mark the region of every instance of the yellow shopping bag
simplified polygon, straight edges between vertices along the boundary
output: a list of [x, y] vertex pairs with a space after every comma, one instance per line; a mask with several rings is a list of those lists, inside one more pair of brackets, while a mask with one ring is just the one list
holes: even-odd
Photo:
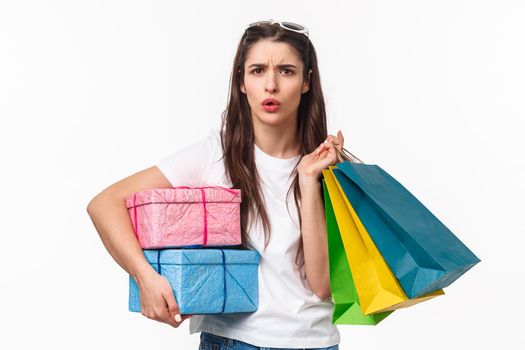
[[332, 166], [322, 171], [333, 207], [347, 257], [354, 280], [361, 307], [365, 315], [398, 309], [410, 306], [445, 293], [441, 289], [414, 299], [408, 299], [402, 288], [378, 250], [344, 193], [332, 172]]

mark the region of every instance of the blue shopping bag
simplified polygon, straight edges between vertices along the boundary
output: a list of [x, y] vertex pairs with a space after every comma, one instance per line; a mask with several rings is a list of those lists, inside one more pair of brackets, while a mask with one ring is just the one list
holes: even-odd
[[361, 221], [405, 292], [410, 299], [446, 287], [479, 262], [479, 258], [455, 236], [452, 232], [400, 183], [377, 165], [362, 164], [345, 161], [338, 164], [333, 172]]

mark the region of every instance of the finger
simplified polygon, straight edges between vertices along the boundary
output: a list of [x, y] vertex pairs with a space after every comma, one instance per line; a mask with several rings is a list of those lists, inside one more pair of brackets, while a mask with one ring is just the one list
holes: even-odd
[[329, 135], [325, 141], [325, 143], [329, 142], [333, 144], [337, 147], [338, 150], [341, 150], [343, 146], [344, 140], [342, 137], [342, 133], [339, 131], [337, 137], [333, 136], [334, 135]]
[[319, 155], [318, 159], [319, 161], [323, 161], [324, 165], [324, 167], [329, 167], [327, 166], [336, 165], [339, 161], [340, 163], [340, 159], [335, 146], [331, 144], [330, 148], [323, 150], [323, 152]]
[[338, 153], [342, 150], [342, 146], [338, 145], [336, 145], [333, 143], [327, 142], [322, 144], [323, 146], [316, 155], [321, 156], [324, 152], [326, 150], [330, 150], [331, 147], [333, 147], [333, 151], [336, 155], [337, 157], [337, 153]]
[[172, 317], [166, 309], [166, 312], [162, 313], [160, 317], [159, 318], [160, 321], [170, 325], [174, 327], [175, 328], [179, 327], [179, 325], [183, 322], [182, 317], [180, 322], [179, 322]]
[[328, 135], [325, 141], [323, 142], [328, 142], [336, 144], [340, 143], [339, 142], [337, 137], [333, 135]]
[[[176, 312], [172, 314], [172, 310], [174, 310], [174, 306], [169, 304], [171, 303], [171, 302], [166, 291], [162, 291], [164, 292], [161, 292], [161, 297], [159, 305], [156, 308], [156, 313], [158, 318], [161, 322], [165, 322], [168, 323], [166, 319], [171, 319], [175, 321], [173, 316], [179, 313], [178, 311], [178, 307], [175, 302], [176, 307], [175, 311]], [[171, 306], [171, 310], [170, 311], [170, 306]]]
[[181, 322], [181, 317], [179, 308], [177, 303], [176, 302], [173, 292], [171, 288], [170, 288], [163, 293], [163, 297], [168, 307], [168, 311], [171, 318], [172, 317], [176, 322]]
[[318, 155], [321, 151], [323, 147], [323, 144], [320, 144], [315, 150], [315, 155]]
[[181, 315], [177, 315], [180, 316], [180, 320], [177, 320], [173, 318], [170, 314], [167, 314], [162, 318], [162, 322], [169, 324], [174, 327], [177, 328], [187, 319], [192, 317], [194, 315], [189, 314]]
[[317, 149], [315, 154], [318, 155], [324, 151], [324, 150], [329, 148], [331, 144], [332, 143], [326, 142], [325, 142], [321, 144], [320, 145]]
[[177, 317], [172, 316], [172, 315], [168, 306], [167, 303], [163, 303], [164, 305], [156, 310], [156, 316], [157, 314], [156, 320], [170, 325], [176, 328], [179, 326], [182, 321], [182, 317], [180, 316], [178, 311], [178, 306], [176, 315], [180, 317], [180, 321], [175, 318]]
[[327, 143], [325, 144], [324, 144], [322, 149], [321, 150], [318, 155], [318, 158], [326, 158], [327, 154], [333, 153], [335, 155], [337, 154], [335, 146], [331, 143]]

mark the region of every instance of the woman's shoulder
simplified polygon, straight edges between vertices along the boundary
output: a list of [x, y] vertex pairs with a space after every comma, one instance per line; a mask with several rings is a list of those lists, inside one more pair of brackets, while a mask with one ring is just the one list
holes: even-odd
[[188, 156], [193, 157], [200, 157], [209, 158], [217, 153], [222, 150], [220, 134], [220, 130], [214, 128], [209, 130], [207, 134], [198, 138], [194, 139], [194, 141], [186, 145], [171, 154], [178, 153], [182, 153]]
[[216, 128], [211, 128], [208, 133], [201, 141], [203, 147], [208, 153], [207, 158], [211, 164], [215, 163], [221, 159], [223, 154], [221, 135], [220, 129]]
[[210, 142], [213, 147], [218, 148], [222, 148], [221, 139], [221, 130], [218, 128], [213, 128], [211, 129], [210, 129], [208, 135], [207, 133], [206, 139]]

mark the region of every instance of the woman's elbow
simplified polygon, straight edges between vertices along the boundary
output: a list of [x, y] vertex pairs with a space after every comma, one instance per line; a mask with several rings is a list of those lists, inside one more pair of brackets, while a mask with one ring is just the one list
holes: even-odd
[[88, 214], [92, 217], [95, 210], [98, 205], [99, 197], [101, 195], [97, 195], [91, 199], [86, 208]]
[[331, 297], [331, 291], [329, 287], [326, 288], [318, 289], [312, 292], [317, 296], [317, 297], [323, 300], [327, 299]]

